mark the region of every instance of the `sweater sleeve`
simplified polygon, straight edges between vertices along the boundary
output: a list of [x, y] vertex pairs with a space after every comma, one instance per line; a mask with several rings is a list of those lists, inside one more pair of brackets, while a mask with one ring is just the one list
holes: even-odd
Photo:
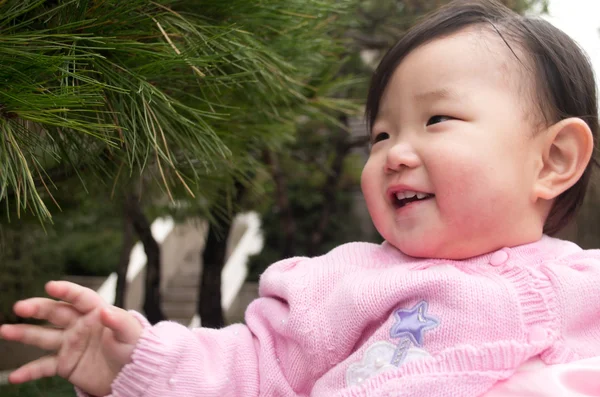
[[125, 366], [112, 385], [112, 397], [161, 396], [256, 396], [259, 390], [258, 361], [257, 350], [260, 345], [247, 326], [238, 324], [219, 330], [200, 328], [192, 330], [173, 322], [161, 322], [153, 327], [145, 329], [132, 356], [132, 362]]
[[[275, 292], [261, 287], [263, 296], [252, 303], [246, 313], [246, 324], [236, 324], [217, 330], [204, 328], [190, 329], [173, 322], [162, 322], [153, 326], [146, 326], [132, 355], [132, 361], [124, 367], [112, 384], [112, 397], [205, 396], [240, 396], [249, 397], [261, 395], [308, 395], [312, 382], [306, 381], [315, 375], [309, 353], [304, 345], [306, 338], [306, 327], [295, 327], [290, 320], [291, 305], [285, 291]], [[303, 258], [292, 258], [273, 264], [266, 274], [281, 274], [294, 267]], [[78, 397], [89, 397], [78, 390]]]

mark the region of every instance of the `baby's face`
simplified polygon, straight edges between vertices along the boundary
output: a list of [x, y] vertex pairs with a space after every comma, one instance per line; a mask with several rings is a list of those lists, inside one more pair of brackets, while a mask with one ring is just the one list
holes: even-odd
[[371, 217], [382, 237], [408, 255], [419, 257], [461, 259], [488, 253], [506, 246], [515, 246], [535, 241], [542, 236], [544, 216], [532, 192], [532, 188], [540, 166], [540, 146], [533, 129], [535, 118], [526, 104], [534, 101], [533, 89], [523, 85], [534, 84], [519, 68], [517, 60], [500, 38], [481, 29], [468, 29], [447, 37], [437, 39], [414, 50], [401, 62], [386, 87], [372, 132], [372, 150], [362, 175], [362, 188]]

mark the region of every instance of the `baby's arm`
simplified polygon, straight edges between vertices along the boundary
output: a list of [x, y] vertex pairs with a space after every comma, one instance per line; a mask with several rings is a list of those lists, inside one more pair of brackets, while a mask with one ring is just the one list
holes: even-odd
[[82, 390], [94, 395], [101, 396], [109, 394], [111, 390], [111, 384], [124, 365], [130, 362], [131, 356], [143, 328], [139, 321], [130, 313], [106, 304], [95, 291], [67, 282], [49, 282], [46, 286], [47, 294], [61, 301], [44, 298], [33, 298], [18, 302], [14, 306], [15, 313], [21, 317], [38, 319], [50, 322], [55, 327], [47, 327], [22, 324], [0, 326], [0, 336], [5, 339], [32, 345], [48, 350], [55, 351], [55, 355], [47, 356], [24, 365], [12, 373], [8, 379], [13, 383], [21, 383], [45, 377], [61, 376]]
[[[260, 395], [307, 395], [316, 381], [330, 366], [317, 356], [322, 351], [315, 348], [314, 325], [307, 320], [310, 308], [307, 304], [298, 305], [298, 299], [304, 299], [306, 294], [290, 291], [303, 285], [297, 273], [287, 274], [286, 269], [294, 268], [299, 259], [290, 259], [271, 266], [261, 278], [261, 297], [250, 304], [246, 312], [246, 325], [236, 324], [219, 330], [200, 328], [191, 330], [174, 322], [163, 322], [144, 329], [131, 358], [131, 363], [125, 366], [112, 385], [113, 397], [151, 396], [237, 396], [250, 397]], [[274, 289], [271, 285], [277, 286], [280, 290]]]
[[[222, 396], [255, 396], [261, 393], [268, 395], [294, 395], [308, 393], [316, 380], [333, 364], [320, 358], [321, 350], [314, 344], [316, 328], [306, 318], [311, 316], [310, 305], [296, 303], [305, 299], [304, 284], [299, 282], [298, 274], [286, 271], [294, 268], [300, 258], [293, 258], [272, 266], [262, 277], [261, 297], [252, 303], [246, 313], [247, 326], [239, 324], [217, 330], [200, 328], [193, 330], [172, 322], [162, 322], [152, 327], [132, 314], [106, 305], [95, 292], [67, 282], [50, 283], [47, 288], [50, 295], [66, 302], [59, 302], [37, 298], [17, 303], [15, 309], [20, 316], [46, 319], [58, 326], [59, 330], [51, 331], [39, 327], [3, 326], [0, 333], [5, 338], [59, 351], [58, 356], [28, 365], [11, 375], [11, 381], [19, 383], [45, 376], [61, 375], [78, 387], [78, 394], [84, 397], [86, 392], [99, 397], [111, 393], [112, 397], [183, 395]], [[52, 335], [62, 335], [60, 341], [48, 342]], [[44, 313], [38, 313], [37, 304], [43, 301]], [[61, 319], [65, 310], [69, 312], [68, 321]], [[44, 363], [54, 363], [50, 370]], [[69, 342], [63, 337], [73, 335]], [[68, 294], [64, 290], [76, 291]]]
[[152, 327], [142, 318], [107, 304], [93, 291], [68, 282], [48, 282], [46, 289], [49, 295], [62, 301], [43, 298], [33, 298], [15, 303], [15, 312], [21, 317], [47, 320], [57, 328], [28, 325], [3, 325], [0, 329], [0, 337], [56, 351], [56, 355], [48, 356], [25, 365], [11, 374], [10, 382], [17, 383], [58, 375], [75, 384], [79, 396], [132, 396], [198, 395], [203, 396], [255, 396], [265, 389], [268, 395], [294, 395], [296, 389], [314, 383], [316, 366], [312, 364], [302, 340], [306, 330], [284, 321], [290, 309], [283, 298], [261, 298], [251, 306], [247, 315], [248, 326], [239, 324], [217, 330], [201, 328], [191, 330], [174, 322], [162, 322]]
[[251, 304], [246, 313], [247, 325], [237, 324], [218, 330], [204, 328], [190, 329], [172, 322], [164, 322], [144, 329], [132, 357], [132, 362], [124, 367], [112, 386], [113, 397], [151, 396], [239, 396], [250, 397], [260, 395], [297, 395], [309, 392], [315, 381], [323, 371], [312, 357], [307, 341], [312, 341], [308, 332], [313, 331], [312, 327], [301, 325], [299, 317], [291, 312], [287, 301], [283, 296], [260, 297]]
[[192, 330], [173, 322], [162, 322], [152, 327], [145, 328], [133, 353], [131, 363], [125, 366], [112, 385], [112, 397], [145, 396], [257, 396], [259, 391], [258, 360], [255, 338], [246, 326], [239, 324], [217, 330], [202, 328]]

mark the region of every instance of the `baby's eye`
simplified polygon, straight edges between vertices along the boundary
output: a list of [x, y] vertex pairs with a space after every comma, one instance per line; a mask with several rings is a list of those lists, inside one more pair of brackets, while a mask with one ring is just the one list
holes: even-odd
[[453, 119], [453, 118], [449, 116], [440, 115], [436, 115], [434, 116], [433, 116], [428, 120], [426, 125], [428, 126], [430, 125], [439, 123]]
[[389, 134], [385, 132], [381, 132], [383, 133], [374, 134], [376, 135], [372, 138], [372, 143], [374, 144], [378, 142], [389, 138]]

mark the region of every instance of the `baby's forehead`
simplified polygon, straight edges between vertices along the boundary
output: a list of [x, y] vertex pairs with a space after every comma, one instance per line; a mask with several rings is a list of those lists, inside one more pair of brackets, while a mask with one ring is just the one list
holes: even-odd
[[519, 43], [509, 41], [499, 33], [486, 26], [477, 25], [462, 29], [452, 34], [433, 39], [421, 45], [409, 52], [398, 66], [402, 68], [402, 64], [412, 61], [420, 55], [421, 67], [428, 71], [427, 63], [433, 63], [432, 68], [444, 67], [458, 59], [466, 61], [459, 65], [462, 69], [457, 72], [469, 73], [484, 68], [489, 72], [494, 72], [493, 78], [496, 74], [511, 81], [533, 72], [530, 67], [531, 61]]
[[476, 25], [461, 30], [452, 34], [434, 39], [410, 51], [397, 66], [392, 81], [401, 74], [399, 84], [404, 85], [417, 80], [421, 82], [423, 91], [435, 91], [449, 81], [460, 91], [461, 79], [473, 84], [473, 79], [479, 79], [486, 82], [493, 80], [502, 89], [514, 90], [515, 97], [522, 101], [522, 108], [526, 109], [525, 114], [537, 113], [539, 108], [533, 106], [537, 101], [537, 83], [532, 60], [520, 43], [503, 36], [492, 28], [484, 25]]
[[[472, 27], [472, 31], [468, 38], [475, 49], [480, 49], [480, 62], [487, 62], [491, 70], [495, 71], [497, 75], [506, 86], [516, 90], [520, 98], [525, 94], [532, 94], [536, 91], [537, 83], [535, 69], [533, 65], [533, 60], [521, 43], [494, 29], [488, 26], [481, 25]], [[527, 101], [533, 101], [533, 97], [529, 96]]]

